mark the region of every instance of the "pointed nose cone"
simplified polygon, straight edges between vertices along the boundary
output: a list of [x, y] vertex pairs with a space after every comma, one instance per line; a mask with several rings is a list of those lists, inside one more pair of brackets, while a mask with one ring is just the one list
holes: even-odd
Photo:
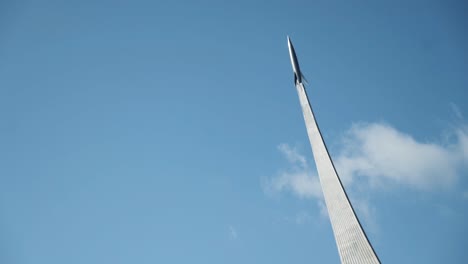
[[287, 36], [288, 45], [289, 55], [290, 53], [291, 62], [293, 66], [294, 71], [295, 71], [294, 66], [295, 62], [293, 61], [295, 60], [294, 57], [295, 54], [294, 49], [293, 47], [289, 36]]
[[292, 65], [295, 72], [297, 71], [297, 66], [296, 68], [297, 62], [295, 51], [291, 41], [288, 35], [287, 37], [288, 43], [288, 47], [290, 55]]
[[287, 36], [289, 52], [292, 66], [295, 78], [295, 83], [302, 83], [302, 76], [299, 65], [294, 48], [290, 39], [289, 36]]

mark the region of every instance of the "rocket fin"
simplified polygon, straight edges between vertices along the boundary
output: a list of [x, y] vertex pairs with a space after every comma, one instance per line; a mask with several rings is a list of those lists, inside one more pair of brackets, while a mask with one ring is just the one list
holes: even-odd
[[304, 84], [309, 84], [308, 80], [307, 80], [303, 74], [301, 73], [302, 80], [306, 83]]

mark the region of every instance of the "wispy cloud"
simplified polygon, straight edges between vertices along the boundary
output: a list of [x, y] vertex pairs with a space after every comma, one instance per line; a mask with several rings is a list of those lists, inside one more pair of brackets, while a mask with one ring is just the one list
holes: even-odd
[[236, 229], [231, 225], [228, 226], [229, 238], [232, 240], [236, 240], [238, 237], [238, 233]]
[[463, 119], [463, 115], [459, 107], [454, 103], [452, 102], [449, 104], [451, 109], [453, 113], [456, 117], [457, 118], [461, 120]]
[[318, 204], [320, 215], [322, 217], [326, 219], [328, 219], [329, 215], [328, 217], [328, 211], [326, 206], [324, 200], [318, 200], [317, 204]]
[[352, 198], [353, 206], [360, 218], [366, 226], [368, 230], [369, 230], [374, 233], [378, 233], [378, 226], [377, 221], [376, 210], [371, 203], [367, 200], [362, 198], [356, 198], [355, 196], [353, 200]]
[[307, 168], [308, 166], [305, 157], [296, 150], [298, 149], [290, 147], [288, 144], [281, 144], [277, 147], [281, 152], [292, 165], [297, 166], [301, 168]]
[[294, 148], [286, 144], [280, 144], [278, 147], [279, 151], [285, 156], [289, 163], [289, 167], [280, 172], [277, 176], [267, 180], [264, 184], [265, 191], [272, 192], [289, 191], [301, 198], [321, 198], [322, 194], [318, 177], [316, 173], [311, 170], [304, 156], [299, 153], [296, 148]]
[[306, 224], [306, 223], [311, 221], [312, 217], [307, 211], [300, 211], [300, 212], [296, 214], [295, 219], [295, 223], [299, 225]]

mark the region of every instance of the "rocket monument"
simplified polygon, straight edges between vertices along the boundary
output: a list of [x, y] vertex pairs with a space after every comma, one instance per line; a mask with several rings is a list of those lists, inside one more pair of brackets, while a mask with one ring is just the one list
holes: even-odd
[[312, 109], [303, 83], [305, 79], [301, 72], [294, 48], [288, 36], [288, 44], [290, 57], [294, 74], [294, 82], [297, 90], [306, 126], [307, 131], [318, 173], [332, 227], [340, 258], [342, 263], [347, 264], [372, 264], [380, 262], [361, 225], [357, 217], [336, 170], [323, 139]]

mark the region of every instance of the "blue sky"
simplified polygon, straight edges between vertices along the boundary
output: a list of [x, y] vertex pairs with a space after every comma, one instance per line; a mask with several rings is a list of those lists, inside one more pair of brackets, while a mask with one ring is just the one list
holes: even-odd
[[468, 35], [466, 31], [468, 6], [461, 1], [238, 1], [66, 1], [2, 1], [0, 8], [0, 263], [339, 263], [339, 258], [318, 185], [315, 169], [295, 88], [285, 37], [292, 37], [303, 71], [309, 82], [308, 93], [329, 149], [376, 252], [384, 263], [459, 263], [467, 259], [468, 229], [468, 109]]

